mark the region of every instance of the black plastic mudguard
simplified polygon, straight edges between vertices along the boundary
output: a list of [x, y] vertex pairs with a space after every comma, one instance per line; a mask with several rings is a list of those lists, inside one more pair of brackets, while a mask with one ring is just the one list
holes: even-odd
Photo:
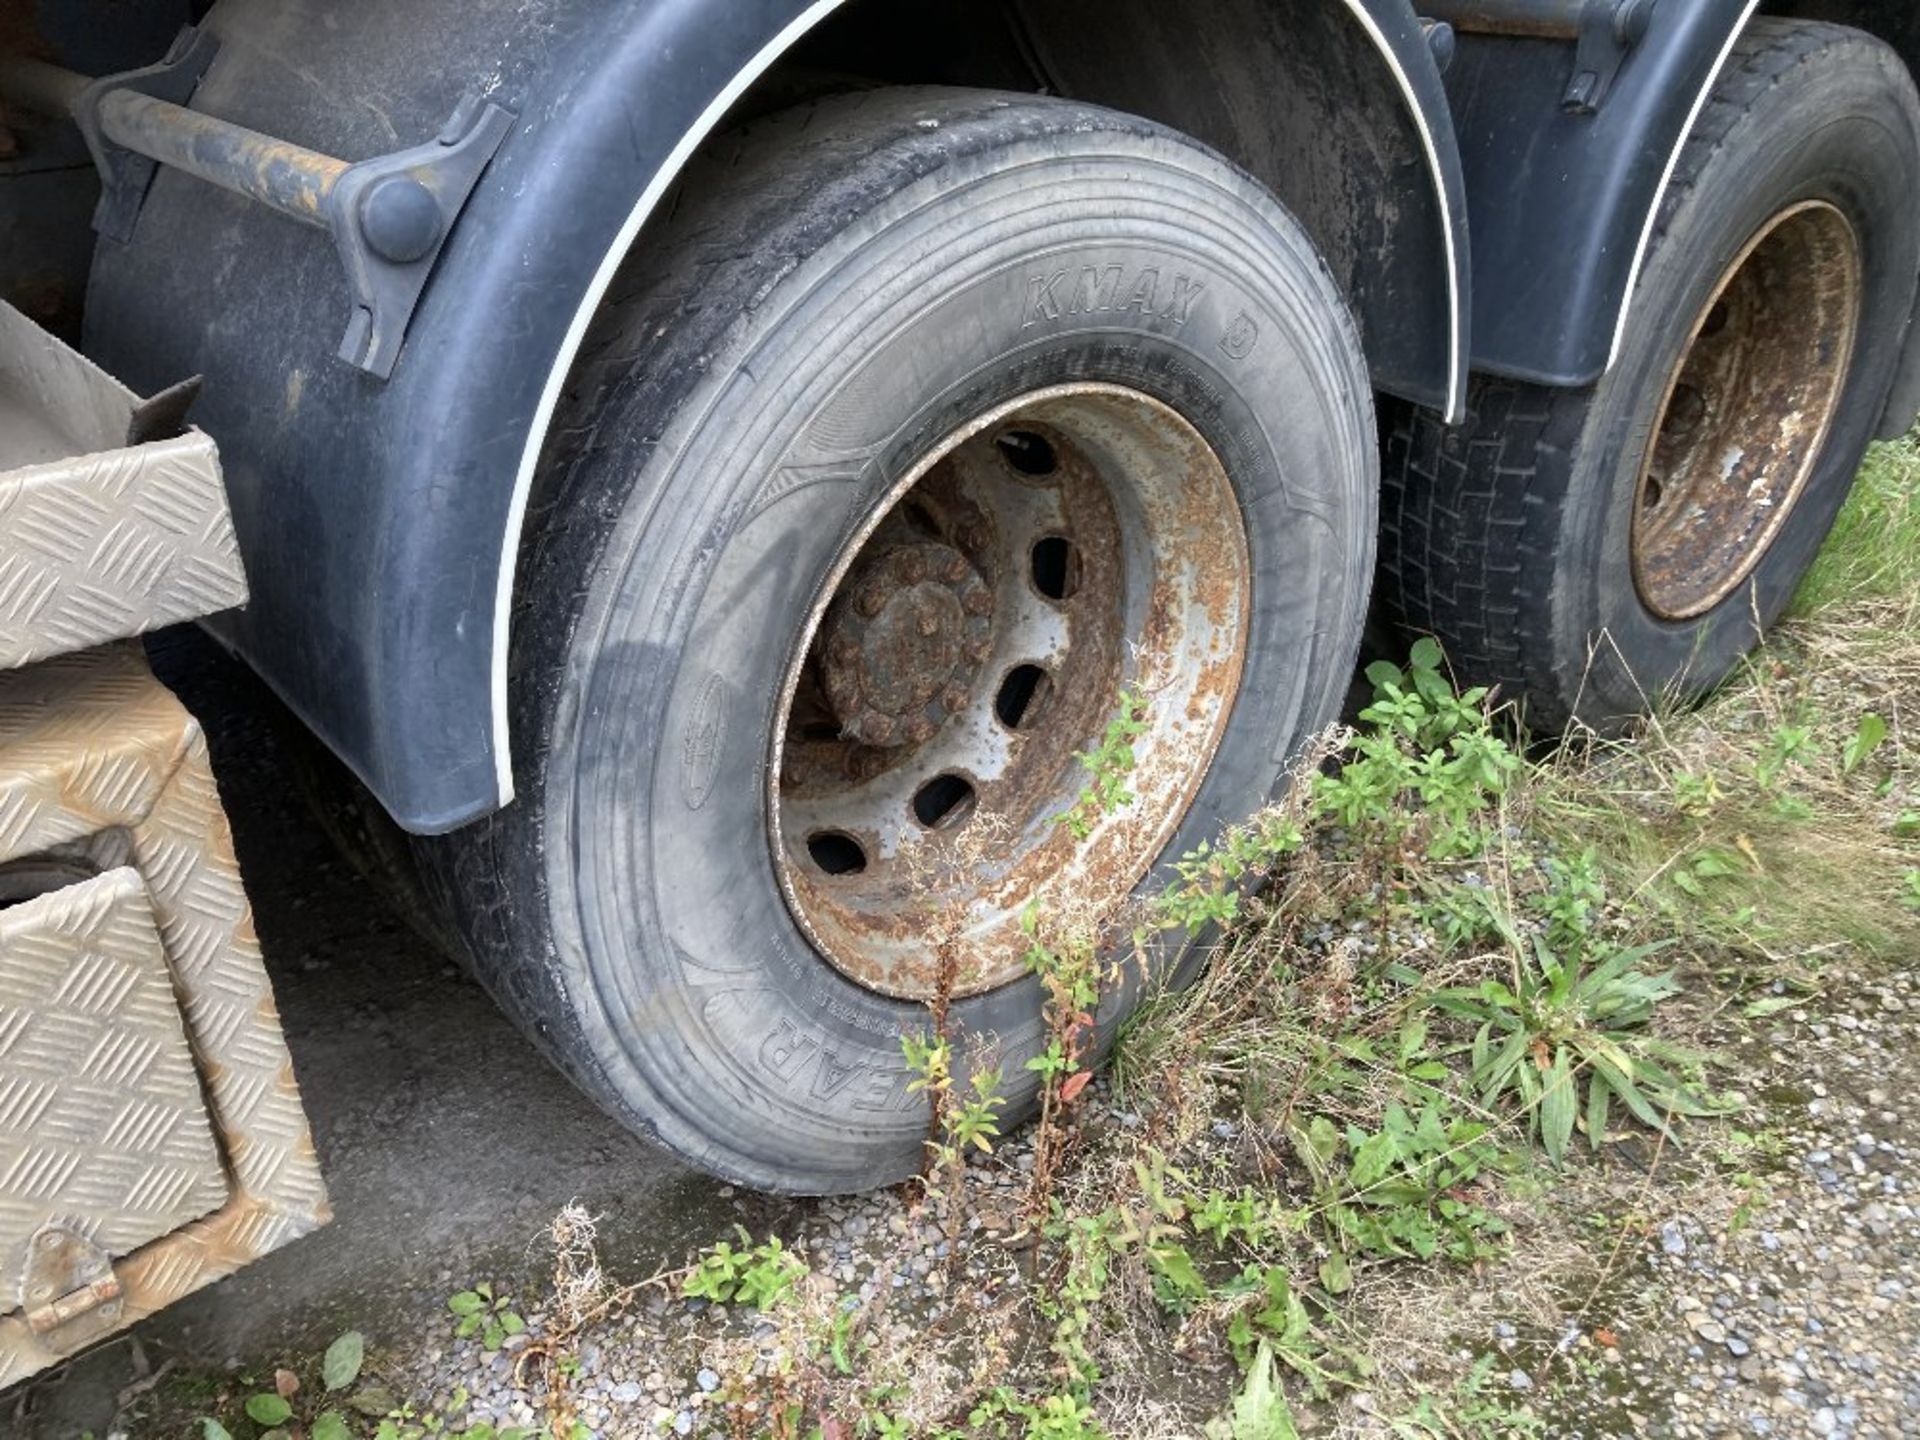
[[1462, 34], [1446, 80], [1466, 177], [1473, 242], [1473, 370], [1554, 386], [1582, 386], [1597, 380], [1611, 364], [1657, 204], [1695, 115], [1756, 0], [1670, 0], [1654, 7], [1648, 35], [1629, 53], [1610, 92], [1594, 114], [1569, 113], [1562, 104], [1573, 69], [1574, 45], [1561, 41]]
[[[512, 799], [505, 698], [512, 578], [532, 469], [586, 320], [650, 209], [694, 146], [763, 69], [841, 2], [833, 0], [219, 0], [204, 20], [221, 45], [191, 107], [351, 161], [429, 141], [469, 93], [512, 111], [514, 123], [459, 219], [410, 324], [397, 367], [386, 382], [335, 358], [349, 294], [327, 237], [175, 171], [156, 176], [129, 244], [100, 243], [88, 298], [87, 348], [136, 389], [153, 390], [191, 374], [207, 377], [197, 420], [220, 441], [254, 601], [218, 628], [410, 831], [445, 833]], [[1331, 0], [1364, 13], [1390, 53], [1411, 103], [1429, 109], [1461, 265], [1466, 262], [1462, 191], [1439, 80], [1407, 0]], [[1452, 353], [1434, 353], [1437, 373], [1460, 375], [1464, 320], [1457, 320]], [[1465, 277], [1450, 285], [1463, 307]]]

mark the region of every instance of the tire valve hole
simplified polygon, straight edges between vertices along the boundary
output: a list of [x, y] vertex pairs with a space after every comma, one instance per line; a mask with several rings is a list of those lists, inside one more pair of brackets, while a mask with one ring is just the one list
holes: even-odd
[[1023, 664], [1010, 671], [1003, 680], [995, 701], [995, 711], [1002, 724], [1013, 731], [1029, 727], [1039, 716], [1051, 691], [1052, 680], [1046, 671], [1035, 665]]
[[1664, 488], [1662, 480], [1658, 476], [1649, 474], [1646, 479], [1643, 492], [1643, 508], [1650, 511], [1658, 507], [1664, 497]]
[[1031, 431], [1013, 430], [998, 435], [996, 443], [1005, 462], [1018, 473], [1031, 477], [1043, 477], [1053, 474], [1057, 468], [1058, 462], [1054, 447], [1043, 437]]
[[828, 875], [848, 875], [862, 873], [868, 866], [867, 854], [861, 844], [851, 836], [842, 831], [819, 831], [809, 835], [806, 842], [808, 851], [815, 864]]
[[1702, 338], [1708, 338], [1718, 335], [1725, 330], [1729, 320], [1729, 308], [1725, 300], [1721, 300], [1712, 306], [1702, 325], [1700, 333]]
[[958, 775], [942, 774], [922, 785], [913, 797], [912, 808], [916, 819], [924, 826], [931, 829], [953, 826], [963, 822], [973, 811], [977, 798], [976, 792], [971, 783]]
[[1064, 537], [1055, 536], [1042, 539], [1033, 546], [1031, 554], [1032, 577], [1036, 588], [1044, 597], [1061, 602], [1077, 593], [1080, 577], [1080, 561], [1077, 549]]

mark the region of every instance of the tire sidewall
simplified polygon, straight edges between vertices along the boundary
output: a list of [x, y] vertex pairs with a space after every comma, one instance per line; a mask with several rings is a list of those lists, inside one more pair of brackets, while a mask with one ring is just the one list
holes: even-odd
[[[1273, 795], [1292, 752], [1330, 716], [1358, 635], [1371, 567], [1374, 459], [1366, 378], [1338, 294], [1297, 227], [1244, 177], [1190, 145], [1126, 122], [1113, 133], [1032, 135], [897, 191], [841, 232], [736, 324], [706, 377], [657, 444], [610, 447], [600, 464], [634, 466], [636, 503], [617, 519], [580, 613], [542, 777], [553, 950], [584, 1034], [625, 1108], [703, 1166], [769, 1189], [860, 1189], [913, 1172], [925, 1137], [925, 1098], [909, 1093], [898, 1037], [927, 1027], [926, 1009], [853, 985], [813, 952], [786, 908], [767, 841], [767, 768], [780, 691], [801, 625], [842, 547], [916, 458], [962, 424], [1022, 392], [1085, 381], [1129, 386], [1172, 406], [1214, 446], [1236, 486], [1253, 564], [1252, 617], [1242, 689], [1210, 772], [1158, 869]], [[954, 1005], [956, 1029], [1004, 1069], [1018, 1104], [1032, 1091], [1024, 1061], [1042, 1046], [1038, 989], [1031, 979]], [[1143, 294], [1144, 304], [1072, 312], [1071, 286], [1118, 265], [1114, 298]], [[1108, 1034], [1161, 956], [1153, 967], [1124, 965], [1101, 1010]], [[1121, 215], [1076, 207], [1075, 198], [1120, 187], [1136, 198]], [[1164, 208], [1199, 198], [1212, 210], [1199, 225]]]
[[[1596, 391], [1573, 457], [1564, 543], [1554, 579], [1554, 635], [1558, 673], [1577, 678], [1577, 716], [1603, 729], [1673, 698], [1689, 698], [1719, 682], [1785, 608], [1835, 520], [1881, 416], [1915, 292], [1912, 257], [1920, 251], [1920, 216], [1911, 207], [1912, 181], [1920, 171], [1910, 138], [1892, 125], [1885, 86], [1843, 76], [1768, 94], [1710, 158], [1666, 218], [1635, 296], [1620, 360]], [[1837, 207], [1855, 228], [1864, 259], [1864, 303], [1847, 385], [1825, 441], [1792, 511], [1747, 579], [1711, 611], [1690, 620], [1668, 621], [1646, 608], [1632, 576], [1631, 541], [1640, 467], [1660, 418], [1667, 382], [1719, 280], [1755, 235], [1790, 206], [1820, 200]]]

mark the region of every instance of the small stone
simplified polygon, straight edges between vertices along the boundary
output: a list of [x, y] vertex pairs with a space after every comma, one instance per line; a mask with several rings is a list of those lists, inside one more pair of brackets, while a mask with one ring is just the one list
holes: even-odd
[[1720, 1323], [1703, 1314], [1692, 1318], [1690, 1322], [1694, 1333], [1701, 1339], [1711, 1344], [1723, 1344], [1727, 1338], [1726, 1331]]
[[720, 1377], [713, 1370], [706, 1368], [701, 1368], [696, 1375], [696, 1382], [702, 1392], [710, 1394], [717, 1390], [720, 1384]]

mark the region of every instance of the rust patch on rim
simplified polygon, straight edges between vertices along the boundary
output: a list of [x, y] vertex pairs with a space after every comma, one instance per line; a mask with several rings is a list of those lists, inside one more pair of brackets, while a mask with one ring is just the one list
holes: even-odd
[[1697, 319], [1667, 385], [1656, 426], [1637, 480], [1631, 540], [1633, 577], [1642, 602], [1659, 617], [1676, 622], [1696, 618], [1722, 603], [1748, 580], [1797, 503], [1822, 451], [1848, 380], [1862, 308], [1863, 262], [1859, 240], [1845, 215], [1828, 203], [1814, 200], [1793, 206], [1774, 218], [1736, 257]]
[[[769, 773], [770, 832], [779, 880], [793, 915], [823, 956], [850, 979], [888, 996], [925, 1000], [982, 993], [1024, 974], [1022, 916], [1033, 901], [1095, 929], [1114, 919], [1174, 833], [1212, 762], [1239, 688], [1250, 605], [1249, 564], [1240, 507], [1221, 462], [1192, 426], [1160, 402], [1123, 387], [1089, 384], [1037, 390], [951, 434], [897, 484], [877, 515], [843, 550], [805, 624], [783, 690]], [[1090, 780], [1077, 756], [1097, 746], [1128, 690], [1145, 700], [1126, 806], [1098, 819], [1082, 839], [1061, 822]]]

